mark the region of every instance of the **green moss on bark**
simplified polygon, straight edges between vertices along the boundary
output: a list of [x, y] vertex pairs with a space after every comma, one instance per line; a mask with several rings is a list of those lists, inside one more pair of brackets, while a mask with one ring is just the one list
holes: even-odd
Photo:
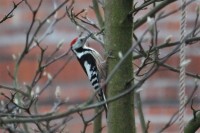
[[[106, 49], [113, 52], [112, 53], [115, 59], [110, 59], [108, 62], [108, 69], [109, 73], [119, 61], [120, 59], [118, 55], [120, 53], [125, 54], [132, 44], [132, 30], [133, 20], [131, 16], [128, 16], [128, 14], [132, 8], [133, 1], [121, 0], [106, 0], [105, 7], [105, 35]], [[133, 133], [135, 132], [134, 123], [135, 125], [134, 118], [134, 97], [133, 93], [130, 93], [130, 94], [109, 104], [108, 119], [108, 132], [111, 133], [122, 133], [124, 132], [129, 133]], [[111, 80], [108, 85], [108, 97], [112, 97], [122, 92], [123, 92], [123, 90], [127, 88], [126, 84], [132, 77], [133, 75], [132, 60], [131, 54], [119, 68]]]

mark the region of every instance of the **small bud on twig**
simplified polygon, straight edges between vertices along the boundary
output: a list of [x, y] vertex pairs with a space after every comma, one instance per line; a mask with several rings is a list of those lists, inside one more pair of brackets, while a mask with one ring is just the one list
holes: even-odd
[[64, 40], [65, 39], [63, 39], [61, 40], [60, 40], [56, 47], [59, 49], [59, 47], [60, 49], [63, 44]]
[[31, 94], [32, 99], [33, 98], [35, 93], [34, 92], [32, 89]]
[[43, 73], [43, 76], [46, 76], [47, 74], [47, 72], [45, 70]]
[[19, 104], [19, 100], [16, 98], [14, 98], [14, 103], [18, 105]]
[[181, 67], [186, 66], [192, 61], [189, 59], [187, 59], [182, 62], [180, 64]]
[[50, 19], [47, 19], [46, 22], [49, 23], [51, 22]]
[[149, 17], [147, 17], [147, 22], [150, 27], [155, 23], [153, 22], [155, 22], [153, 18]]
[[76, 26], [76, 30], [79, 31], [80, 31], [80, 27], [78, 26]]
[[14, 60], [18, 59], [17, 58], [15, 54], [12, 54], [13, 61]]
[[1, 106], [4, 106], [4, 102], [5, 101], [1, 100]]
[[51, 74], [49, 73], [47, 73], [47, 77], [50, 81], [51, 80], [53, 79]]
[[118, 52], [118, 56], [121, 60], [123, 57], [123, 55], [121, 51]]
[[55, 91], [55, 95], [57, 99], [59, 99], [61, 95], [60, 86], [57, 86]]
[[171, 42], [172, 36], [173, 35], [170, 35], [165, 38], [165, 43], [167, 43]]
[[37, 96], [40, 92], [40, 88], [41, 87], [37, 86], [35, 92]]

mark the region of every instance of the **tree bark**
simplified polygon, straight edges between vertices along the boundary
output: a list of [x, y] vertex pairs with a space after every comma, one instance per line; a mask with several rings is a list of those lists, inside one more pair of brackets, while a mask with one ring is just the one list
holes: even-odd
[[[101, 113], [95, 118], [94, 123], [94, 128], [93, 133], [101, 133], [102, 129], [102, 113]], [[97, 107], [99, 108], [95, 108], [95, 113], [98, 114], [101, 109], [102, 108]]]
[[[121, 0], [106, 0], [105, 5], [105, 36], [106, 50], [111, 51], [114, 59], [108, 59], [108, 75], [110, 71], [111, 72], [115, 65], [119, 62], [120, 58], [119, 54], [122, 53], [122, 55], [126, 53], [128, 49], [132, 46], [132, 38], [133, 20], [132, 15], [128, 15], [132, 9], [133, 1]], [[108, 133], [124, 133], [122, 132], [130, 133], [135, 133], [134, 108], [134, 97], [133, 92], [113, 102], [109, 103], [108, 112]], [[122, 92], [129, 87], [129, 80], [133, 77], [132, 56], [130, 55], [118, 69], [114, 76], [108, 84], [108, 97], [112, 97]]]
[[195, 117], [190, 120], [187, 124], [184, 130], [185, 133], [195, 133], [200, 127], [200, 113], [195, 114]]

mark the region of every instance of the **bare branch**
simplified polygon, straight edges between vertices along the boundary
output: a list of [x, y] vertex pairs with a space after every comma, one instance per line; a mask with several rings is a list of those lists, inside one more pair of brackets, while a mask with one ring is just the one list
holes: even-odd
[[0, 20], [0, 24], [7, 20], [8, 19], [13, 17], [13, 14], [14, 10], [25, 0], [22, 0], [16, 4], [17, 3], [13, 2], [13, 7], [11, 11], [7, 14], [4, 16], [5, 17]]

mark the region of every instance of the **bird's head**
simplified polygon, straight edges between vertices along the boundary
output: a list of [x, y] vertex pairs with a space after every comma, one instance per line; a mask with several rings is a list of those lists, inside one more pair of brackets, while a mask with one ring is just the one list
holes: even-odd
[[78, 37], [72, 40], [70, 44], [71, 48], [75, 50], [76, 49], [83, 47], [87, 40], [91, 35], [87, 35], [89, 36], [82, 37]]

